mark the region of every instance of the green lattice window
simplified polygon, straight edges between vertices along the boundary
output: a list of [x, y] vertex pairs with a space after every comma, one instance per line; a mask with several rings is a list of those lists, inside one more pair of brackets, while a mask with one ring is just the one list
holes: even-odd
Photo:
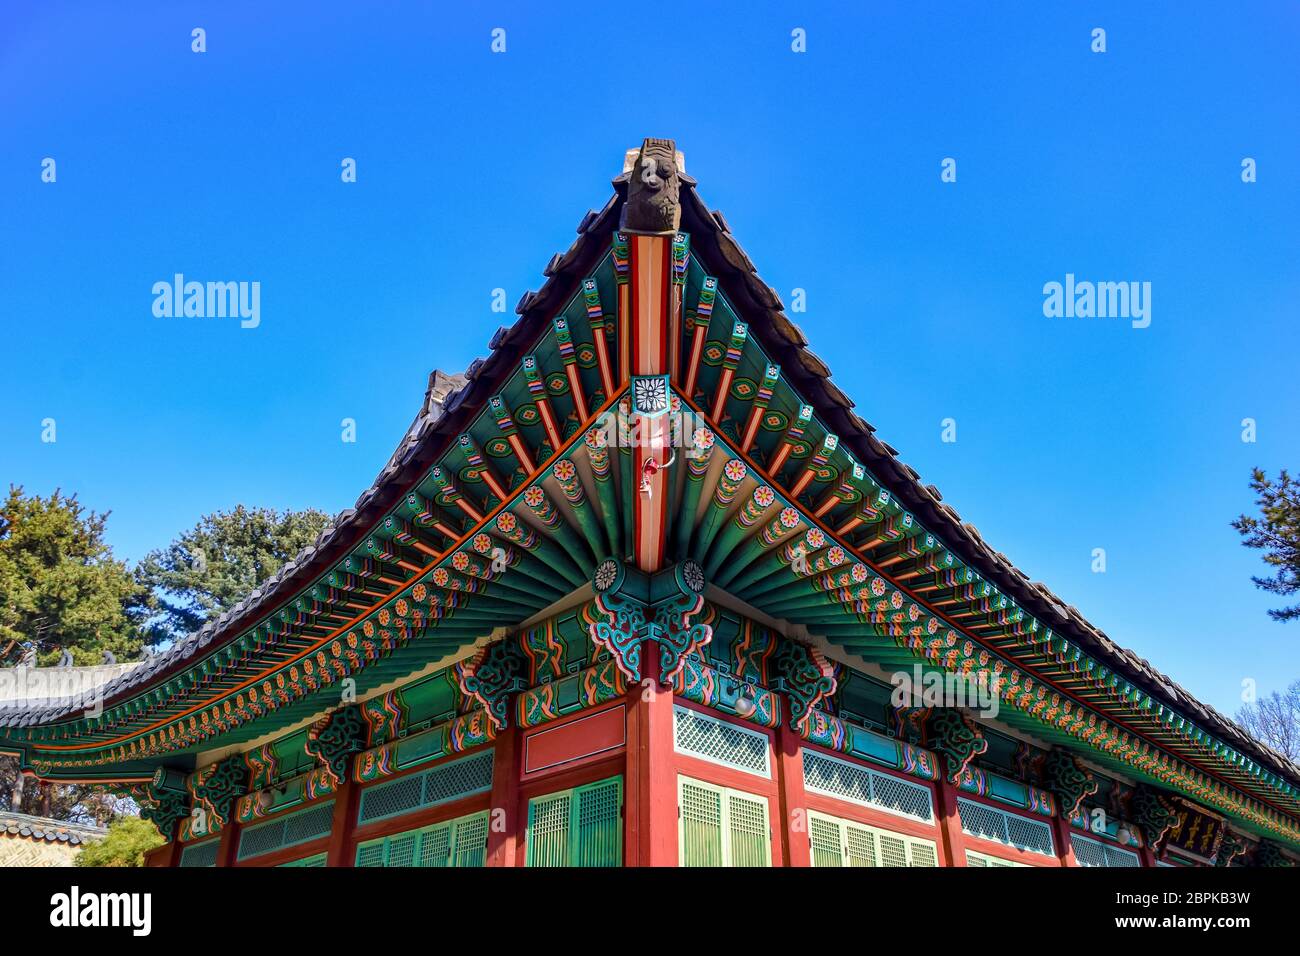
[[705, 760], [764, 777], [771, 777], [769, 739], [765, 734], [708, 716], [692, 709], [678, 705], [674, 709], [674, 733], [676, 750]]
[[280, 868], [309, 867], [326, 867], [327, 854], [323, 853], [319, 853], [308, 857], [280, 864]]
[[678, 804], [679, 816], [679, 858], [681, 866], [771, 866], [771, 836], [767, 800], [763, 797], [679, 776]]
[[285, 815], [274, 820], [248, 827], [240, 832], [237, 859], [241, 861], [323, 837], [331, 833], [334, 807], [332, 800], [307, 809]]
[[182, 850], [179, 866], [184, 867], [215, 867], [219, 846], [219, 839], [211, 839], [206, 841], [185, 846]]
[[1007, 868], [1028, 867], [1029, 864], [1004, 859], [989, 855], [967, 850], [966, 855], [967, 866], [975, 868]]
[[1078, 864], [1084, 867], [1138, 867], [1142, 864], [1137, 853], [1073, 833], [1070, 836], [1071, 846]]
[[472, 755], [445, 763], [426, 771], [371, 786], [362, 791], [358, 813], [358, 823], [366, 824], [461, 799], [471, 795], [490, 792], [494, 760], [492, 750], [488, 749]]
[[862, 765], [804, 748], [801, 752], [805, 788], [809, 791], [928, 822], [934, 820], [930, 790], [923, 785], [872, 769]]
[[809, 815], [809, 836], [812, 865], [816, 867], [934, 867], [938, 865], [937, 848], [934, 842], [811, 811]]
[[529, 801], [528, 814], [526, 866], [619, 866], [622, 862], [622, 814], [623, 806], [622, 777], [615, 777], [572, 789], [535, 798]]
[[958, 798], [957, 803], [963, 832], [974, 837], [1001, 843], [1023, 850], [1053, 857], [1056, 852], [1051, 828], [1049, 824], [1040, 818], [1024, 816], [964, 798]]
[[485, 865], [489, 818], [487, 810], [426, 827], [358, 844], [355, 865], [358, 867], [481, 867]]

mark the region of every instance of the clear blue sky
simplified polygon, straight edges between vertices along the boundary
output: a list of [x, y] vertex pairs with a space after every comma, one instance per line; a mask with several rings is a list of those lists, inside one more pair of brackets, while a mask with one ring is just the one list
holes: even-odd
[[[765, 279], [783, 294], [806, 288], [808, 312], [795, 317], [866, 419], [992, 543], [1110, 634], [1222, 710], [1234, 712], [1244, 677], [1268, 691], [1300, 676], [1300, 624], [1274, 624], [1249, 577], [1263, 568], [1228, 524], [1252, 504], [1250, 466], [1300, 468], [1297, 304], [1300, 300], [1300, 13], [1294, 3], [996, 3], [767, 4], [714, 2], [638, 9], [596, 2], [561, 14], [522, 4], [10, 3], [0, 13], [0, 320], [5, 330], [0, 392], [0, 477], [44, 494], [58, 486], [111, 515], [108, 534], [118, 556], [135, 560], [212, 510], [247, 504], [340, 511], [369, 484], [416, 411], [429, 369], [462, 370], [507, 317], [491, 312], [491, 289], [505, 287], [512, 307], [589, 209], [604, 204], [624, 151], [647, 135], [675, 137], [708, 203], [722, 210]], [[244, 331], [235, 320], [155, 319], [151, 286], [180, 272], [193, 279], [261, 282], [261, 327]], [[1069, 273], [1081, 279], [1152, 282], [1152, 324], [1043, 317], [1043, 285]], [[942, 158], [958, 159], [958, 183], [940, 183]], [[358, 183], [340, 183], [341, 158], [357, 159]], [[1258, 183], [1241, 183], [1241, 159], [1257, 159]], [[507, 53], [489, 52], [492, 28], [506, 29]], [[1107, 29], [1107, 53], [1090, 52], [1092, 28]], [[1258, 443], [1242, 443], [1240, 421], [1257, 419]], [[207, 53], [191, 53], [192, 28], [207, 29]], [[342, 418], [357, 420], [358, 442], [340, 442]], [[807, 53], [790, 51], [792, 28], [807, 29]], [[40, 182], [43, 158], [57, 160], [57, 183]], [[40, 442], [43, 418], [57, 420], [57, 443]], [[940, 442], [945, 417], [957, 419], [958, 442]], [[1106, 549], [1107, 573], [1091, 573], [1092, 549]]]

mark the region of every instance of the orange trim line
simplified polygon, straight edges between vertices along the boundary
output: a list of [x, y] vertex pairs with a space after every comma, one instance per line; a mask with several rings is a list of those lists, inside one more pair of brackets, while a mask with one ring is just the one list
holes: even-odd
[[[447, 557], [443, 557], [425, 566], [404, 586], [381, 600], [294, 656], [267, 669], [222, 693], [175, 715], [126, 735], [92, 744], [66, 745], [34, 745], [35, 749], [42, 751], [77, 751], [102, 749], [134, 738], [198, 712], [264, 679], [271, 674], [313, 654], [329, 641], [337, 637], [377, 610], [415, 585], [420, 577], [432, 570]], [[491, 511], [447, 550], [448, 556], [482, 530], [489, 521], [515, 501], [557, 458], [584, 436], [591, 423], [611, 407], [621, 397], [626, 383], [608, 400], [540, 467], [533, 472], [510, 496]]]
[[745, 428], [741, 445], [741, 451], [747, 454], [752, 446], [757, 434], [762, 415], [767, 409], [767, 405], [754, 401], [751, 406], [751, 412]]
[[575, 357], [573, 362], [566, 365], [566, 376], [569, 382], [575, 405], [575, 409], [579, 414], [579, 418], [585, 421], [591, 417], [588, 411], [585, 392], [579, 373]]
[[[605, 316], [602, 316], [600, 327], [590, 326], [593, 336], [594, 343], [597, 353], [598, 363], [602, 385], [607, 396], [615, 392], [613, 372], [609, 360], [605, 329], [606, 327]], [[610, 325], [614, 318], [610, 317]]]
[[[1049, 678], [1045, 678], [1025, 664], [1012, 661], [1018, 666], [1030, 673], [1040, 682], [1053, 688], [1079, 706], [1091, 710], [1149, 744], [1157, 750], [1199, 771], [1245, 797], [1255, 800], [1272, 809], [1287, 819], [1294, 819], [1292, 814], [1263, 797], [1245, 791], [1239, 786], [1188, 758], [1176, 753], [1115, 717], [1106, 714], [1093, 705], [1076, 697]], [[819, 519], [807, 514], [802, 506], [790, 498], [790, 503], [803, 515], [808, 522], [814, 524], [839, 544], [913, 600], [994, 655], [1008, 657], [1003, 651], [989, 645], [978, 635], [973, 633], [898, 582], [874, 562], [864, 557]], [[679, 394], [680, 398], [710, 423], [716, 438], [742, 458], [750, 468], [781, 488], [784, 495], [789, 499], [789, 494], [779, 481], [759, 467], [748, 454], [738, 450], [726, 435], [722, 433], [700, 407], [687, 397]]]
[[537, 397], [534, 403], [539, 410], [544, 429], [553, 446], [561, 446], [560, 436], [553, 412], [550, 407], [549, 398], [543, 394]]
[[707, 331], [707, 323], [699, 324], [697, 318], [697, 323], [693, 330], [685, 382], [680, 390], [688, 394], [693, 394], [697, 381], [703, 346], [705, 342]]
[[508, 441], [512, 448], [519, 463], [524, 467], [525, 471], [530, 473], [536, 470], [536, 465], [527, 449], [517, 433], [508, 437]]

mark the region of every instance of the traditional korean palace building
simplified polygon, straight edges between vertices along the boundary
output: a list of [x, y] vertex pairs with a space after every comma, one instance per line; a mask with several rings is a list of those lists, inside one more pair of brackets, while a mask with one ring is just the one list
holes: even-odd
[[[723, 216], [706, 208], [671, 141], [650, 139], [629, 153], [608, 204], [582, 218], [575, 243], [545, 266], [546, 281], [463, 376], [434, 375], [423, 409], [372, 487], [287, 568], [202, 631], [103, 685], [99, 712], [78, 701], [19, 701], [0, 710], [0, 748], [42, 781], [101, 781], [133, 794], [170, 842], [150, 857], [155, 866], [1293, 866], [1300, 857], [1300, 770], [1111, 640], [989, 545], [861, 419], [731, 234]], [[885, 340], [850, 337], [867, 352]]]

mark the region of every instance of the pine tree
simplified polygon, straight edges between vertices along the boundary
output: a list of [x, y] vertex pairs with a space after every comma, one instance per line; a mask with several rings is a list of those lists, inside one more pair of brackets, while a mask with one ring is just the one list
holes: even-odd
[[103, 536], [108, 515], [86, 511], [74, 496], [65, 497], [58, 489], [47, 498], [25, 495], [21, 487], [11, 486], [0, 516], [0, 645], [35, 643], [40, 663], [54, 663], [65, 648], [71, 651], [75, 665], [101, 664], [104, 650], [111, 651], [120, 662], [136, 657], [141, 646], [139, 624], [148, 612], [148, 591], [137, 583], [125, 563], [115, 559]]
[[[1257, 468], [1252, 473], [1251, 486], [1257, 495], [1261, 514], [1259, 518], [1242, 515], [1231, 524], [1244, 537], [1244, 546], [1264, 551], [1263, 561], [1275, 570], [1272, 577], [1251, 577], [1258, 587], [1273, 594], [1289, 596], [1300, 592], [1300, 488], [1284, 468], [1276, 481], [1268, 478], [1264, 471]], [[1269, 615], [1280, 622], [1300, 618], [1300, 603], [1292, 606], [1269, 610]]]
[[217, 512], [203, 516], [193, 528], [180, 534], [168, 547], [150, 552], [137, 568], [137, 580], [153, 592], [159, 610], [147, 625], [151, 644], [188, 635], [238, 602], [266, 580], [314, 540], [331, 519], [317, 510], [279, 512], [268, 508], [248, 508], [241, 504], [230, 512]]

